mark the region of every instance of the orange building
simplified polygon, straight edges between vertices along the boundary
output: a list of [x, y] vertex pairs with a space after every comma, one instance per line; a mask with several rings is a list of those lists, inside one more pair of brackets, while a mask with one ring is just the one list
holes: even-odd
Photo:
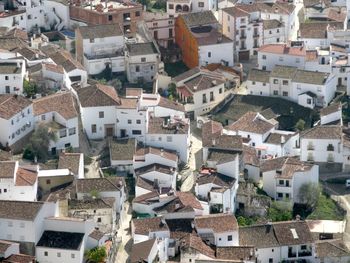
[[[200, 12], [180, 15], [176, 18], [175, 25], [175, 41], [182, 51], [183, 62], [190, 68], [201, 66], [212, 63], [219, 63], [227, 58], [224, 57], [230, 54], [223, 54], [215, 55], [215, 54], [221, 45], [225, 45], [225, 49], [229, 51], [231, 50], [232, 41], [226, 37], [219, 31], [220, 25], [211, 11], [204, 11]], [[215, 56], [216, 61], [212, 61]], [[231, 67], [232, 62], [228, 63]]]

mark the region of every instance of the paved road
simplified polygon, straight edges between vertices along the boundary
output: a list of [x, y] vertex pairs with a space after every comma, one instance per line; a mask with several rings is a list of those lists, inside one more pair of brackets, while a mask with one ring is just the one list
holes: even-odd
[[130, 204], [127, 201], [124, 206], [125, 210], [125, 212], [123, 216], [123, 222], [120, 227], [117, 234], [117, 238], [121, 239], [121, 244], [118, 251], [116, 258], [115, 263], [123, 263], [128, 262], [129, 257], [131, 252], [132, 242], [131, 236], [129, 231], [130, 223], [132, 217]]

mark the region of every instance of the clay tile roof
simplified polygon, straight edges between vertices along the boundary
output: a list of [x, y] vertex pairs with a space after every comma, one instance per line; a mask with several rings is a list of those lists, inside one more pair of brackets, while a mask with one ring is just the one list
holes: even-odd
[[246, 164], [257, 166], [261, 165], [260, 164], [260, 162], [256, 152], [256, 150], [255, 148], [251, 146], [243, 145], [243, 163]]
[[173, 109], [174, 110], [178, 111], [185, 112], [185, 108], [183, 104], [173, 101], [170, 100], [161, 96], [158, 103], [158, 106], [165, 108]]
[[169, 231], [167, 224], [162, 222], [163, 219], [160, 217], [153, 217], [155, 218], [135, 219], [132, 220], [132, 224], [134, 225], [134, 233], [137, 234], [142, 235], [146, 235], [148, 236], [150, 232], [165, 231]]
[[187, 88], [192, 92], [202, 91], [219, 85], [225, 83], [225, 81], [222, 75], [221, 74], [217, 74], [213, 72], [208, 73], [206, 72], [202, 72], [201, 74], [190, 79], [185, 82], [184, 85]]
[[[21, 67], [17, 67], [17, 62], [7, 62], [1, 61], [0, 64], [0, 74], [21, 74]], [[23, 63], [22, 61], [21, 63]]]
[[196, 182], [199, 184], [197, 185], [213, 184], [217, 187], [222, 187], [220, 188], [226, 189], [230, 188], [235, 183], [236, 179], [219, 173], [202, 173], [198, 175], [197, 178]]
[[150, 42], [146, 43], [142, 43], [128, 44], [127, 47], [128, 50], [130, 55], [133, 56], [139, 56], [144, 55], [157, 54], [158, 52], [153, 42]]
[[101, 231], [97, 229], [94, 229], [89, 235], [89, 237], [94, 239], [97, 240], [101, 240], [104, 236], [105, 234]]
[[136, 109], [138, 104], [138, 99], [136, 98], [121, 98], [120, 101], [120, 105], [117, 105], [117, 108], [120, 109]]
[[123, 178], [117, 177], [111, 177], [107, 178], [98, 178], [80, 179], [76, 180], [76, 182], [77, 192], [84, 193], [90, 193], [90, 192], [95, 190], [100, 192], [107, 191], [119, 191], [121, 186], [125, 185], [124, 180]]
[[203, 147], [207, 147], [212, 146], [212, 140], [222, 134], [223, 128], [222, 124], [218, 122], [210, 120], [211, 121], [205, 122], [202, 126], [202, 139]]
[[18, 186], [33, 186], [37, 180], [37, 172], [35, 171], [19, 167], [16, 174], [16, 181], [15, 185]]
[[340, 103], [334, 103], [326, 107], [321, 109], [320, 111], [320, 115], [323, 116], [325, 116], [335, 112], [341, 111], [342, 109], [342, 104]]
[[[149, 199], [158, 199], [159, 195], [159, 193], [158, 192], [154, 190], [155, 191], [138, 196], [135, 198], [134, 198], [132, 202], [135, 203], [147, 203]], [[146, 187], [145, 189], [147, 189]]]
[[249, 72], [247, 80], [252, 81], [267, 83], [269, 83], [270, 73], [271, 73], [270, 71], [255, 69], [251, 69]]
[[277, 2], [272, 4], [270, 3], [257, 3], [258, 7], [258, 9], [262, 12], [267, 13], [280, 14], [289, 15], [293, 13], [296, 7], [295, 5], [289, 3]]
[[249, 16], [249, 13], [246, 11], [242, 9], [235, 6], [233, 7], [231, 7], [223, 8], [222, 11], [234, 17], [245, 17]]
[[301, 139], [341, 139], [342, 135], [342, 129], [340, 126], [334, 125], [328, 125], [326, 126], [316, 126], [308, 130], [307, 130], [301, 134]]
[[157, 117], [150, 116], [148, 126], [149, 124], [148, 130], [148, 134], [187, 134], [190, 128], [188, 123], [183, 121], [176, 121], [166, 126], [163, 124], [167, 121], [166, 120], [165, 118]]
[[306, 53], [306, 60], [309, 61], [313, 61], [317, 59], [318, 53], [317, 55], [317, 50], [307, 50]]
[[342, 240], [326, 240], [328, 241], [317, 242], [316, 245], [316, 253], [318, 258], [329, 258], [338, 257], [336, 258], [344, 257], [348, 257], [350, 256], [350, 252]]
[[156, 239], [150, 239], [146, 241], [145, 241], [135, 244], [132, 245], [130, 260], [130, 263], [137, 263], [144, 262], [148, 262], [148, 258], [151, 251], [157, 241]]
[[171, 175], [174, 174], [175, 170], [174, 168], [169, 166], [155, 163], [135, 169], [134, 172], [137, 176], [151, 172], [156, 171], [160, 173], [167, 174]]
[[60, 65], [53, 64], [49, 63], [44, 63], [42, 64], [46, 70], [61, 74], [65, 73], [64, 72], [63, 67]]
[[236, 247], [216, 247], [216, 256], [218, 259], [225, 260], [236, 260], [240, 262], [249, 261], [255, 261], [255, 258], [254, 247], [240, 246]]
[[110, 142], [109, 146], [110, 150], [111, 160], [128, 160], [132, 161], [135, 151], [135, 139], [131, 138], [129, 139], [110, 140]]
[[263, 20], [263, 26], [265, 30], [280, 28], [284, 26], [283, 22], [280, 21], [276, 19], [271, 19], [273, 20]]
[[199, 201], [197, 199], [194, 195], [193, 193], [189, 192], [181, 192], [177, 191], [175, 195], [177, 196], [182, 203], [183, 205], [192, 207], [192, 208], [200, 210], [203, 210], [203, 208]]
[[261, 172], [265, 172], [269, 171], [282, 169], [282, 168], [288, 157], [280, 157], [272, 159], [263, 161], [260, 166], [260, 170]]
[[30, 100], [22, 96], [9, 94], [1, 94], [0, 97], [0, 118], [6, 119], [7, 120], [19, 113], [31, 105], [32, 103]]
[[210, 258], [215, 259], [215, 251], [203, 241], [201, 237], [200, 237], [196, 234], [188, 234], [182, 241], [181, 245], [180, 243], [181, 249], [186, 249], [190, 248], [195, 250], [201, 254], [202, 254]]
[[76, 175], [78, 175], [79, 171], [80, 161], [81, 157], [81, 153], [66, 153], [62, 152], [61, 154], [60, 152], [58, 163], [58, 169], [68, 169]]
[[77, 31], [81, 33], [83, 39], [88, 39], [101, 38], [117, 36], [122, 36], [123, 34], [120, 24], [102, 24], [100, 25], [96, 25], [82, 26], [77, 28]]
[[77, 91], [80, 103], [82, 107], [91, 107], [112, 106], [117, 106], [121, 104], [121, 101], [116, 91], [112, 86], [108, 86], [100, 84], [96, 84], [88, 87], [82, 88]]
[[255, 133], [260, 134], [264, 134], [274, 128], [274, 125], [268, 121], [260, 117], [257, 112], [251, 112], [251, 111], [246, 113], [235, 122], [228, 126], [227, 125], [227, 129], [234, 131], [242, 131]]
[[268, 44], [260, 47], [258, 51], [261, 52], [271, 53], [278, 54], [286, 54], [296, 56], [304, 56], [306, 55], [306, 51], [305, 47], [290, 47], [285, 44]]
[[151, 154], [160, 156], [166, 159], [168, 159], [174, 161], [178, 161], [178, 157], [175, 151], [149, 146], [145, 146], [137, 145], [135, 156], [143, 156], [147, 154]]
[[201, 71], [199, 67], [194, 67], [196, 68], [193, 68], [185, 72], [180, 74], [173, 78], [171, 79], [175, 82], [178, 82], [186, 79], [194, 75], [200, 73], [198, 72], [202, 72]]
[[13, 254], [7, 258], [2, 262], [5, 263], [24, 263], [35, 262], [35, 257], [29, 255], [21, 254]]
[[8, 201], [0, 200], [0, 218], [19, 220], [22, 220], [33, 221], [36, 217], [42, 207], [44, 203], [42, 202], [37, 202], [15, 201]]
[[289, 140], [294, 134], [288, 134], [274, 133], [274, 132], [269, 134], [265, 141], [265, 143], [277, 145], [279, 145], [283, 144]]
[[273, 224], [273, 229], [280, 246], [284, 246], [301, 244], [305, 244], [312, 243], [313, 239], [309, 228], [306, 222], [304, 221], [291, 221], [289, 222], [277, 222]]
[[64, 50], [59, 50], [54, 53], [49, 54], [50, 58], [58, 65], [60, 65], [64, 68], [67, 73], [76, 69], [85, 70], [83, 66], [77, 61], [73, 58], [69, 52]]
[[299, 37], [302, 38], [322, 39], [327, 38], [327, 33], [328, 23], [326, 22], [317, 22], [312, 23], [300, 23], [299, 30]]
[[242, 246], [252, 246], [256, 248], [262, 248], [279, 247], [279, 244], [274, 232], [272, 225], [251, 225], [253, 226], [241, 227], [239, 229], [239, 244]]
[[70, 199], [68, 202], [69, 210], [73, 210], [92, 209], [113, 209], [114, 205], [116, 201], [114, 197], [104, 197], [106, 198], [86, 199], [79, 200], [77, 199]]
[[236, 219], [234, 215], [230, 214], [210, 214], [212, 215], [200, 216], [199, 216], [194, 219], [195, 223], [197, 229], [212, 229], [214, 233], [217, 233], [230, 232], [238, 230], [238, 224]]
[[182, 17], [184, 21], [188, 27], [198, 26], [202, 26], [212, 24], [217, 24], [218, 22], [215, 17], [212, 11], [203, 11], [201, 12], [192, 13], [181, 15], [179, 16]]
[[146, 190], [151, 191], [149, 192], [155, 191], [156, 187], [153, 181], [151, 181], [141, 177], [142, 176], [138, 176], [136, 180], [136, 186]]
[[328, 8], [327, 14], [327, 18], [332, 21], [339, 22], [344, 22], [346, 18], [346, 13], [341, 11], [340, 9], [336, 10], [332, 8], [330, 8], [329, 10]]
[[4, 161], [0, 162], [0, 178], [14, 178], [16, 163], [15, 161]]
[[63, 93], [58, 93], [50, 95], [37, 99], [33, 101], [33, 111], [35, 116], [41, 115], [50, 112], [56, 112], [61, 115], [61, 116], [67, 120], [74, 118], [78, 116], [78, 114], [75, 107], [74, 99], [71, 93], [70, 92], [67, 92]]

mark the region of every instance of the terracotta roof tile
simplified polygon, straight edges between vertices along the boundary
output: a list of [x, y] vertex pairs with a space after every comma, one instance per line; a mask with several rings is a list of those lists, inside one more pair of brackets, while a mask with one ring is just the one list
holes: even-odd
[[30, 100], [22, 96], [17, 95], [5, 94], [1, 94], [0, 97], [0, 118], [7, 119], [7, 120], [19, 113], [31, 105], [32, 103]]
[[342, 129], [340, 126], [334, 125], [328, 125], [326, 126], [316, 126], [308, 130], [304, 131], [301, 135], [301, 139], [341, 139], [342, 135]]
[[16, 174], [16, 181], [15, 185], [18, 186], [32, 186], [36, 183], [37, 179], [37, 172], [35, 171], [19, 167]]
[[211, 229], [216, 233], [220, 233], [233, 231], [237, 231], [238, 229], [238, 224], [236, 219], [234, 215], [230, 214], [210, 214], [212, 215], [203, 216], [199, 216], [195, 218], [195, 225], [197, 229]]
[[111, 177], [107, 178], [98, 178], [80, 179], [76, 180], [76, 182], [77, 192], [84, 193], [90, 193], [90, 192], [95, 190], [100, 192], [107, 191], [119, 191], [121, 187], [121, 186], [125, 185], [124, 179], [120, 177]]
[[215, 251], [209, 246], [196, 234], [188, 234], [182, 241], [181, 246], [180, 244], [181, 249], [185, 250], [189, 248], [193, 249], [202, 254], [210, 258], [215, 259]]
[[66, 153], [62, 152], [61, 154], [60, 152], [58, 163], [58, 169], [68, 169], [76, 175], [78, 175], [79, 172], [80, 160], [82, 158], [81, 153]]
[[138, 145], [136, 149], [135, 156], [143, 156], [149, 154], [157, 155], [163, 158], [167, 159], [178, 162], [178, 157], [176, 152], [171, 150], [160, 148], [149, 146], [142, 146]]
[[37, 99], [33, 101], [33, 107], [34, 115], [36, 116], [44, 114], [50, 112], [56, 112], [61, 115], [61, 116], [67, 120], [74, 118], [78, 116], [75, 106], [74, 98], [70, 92], [66, 92], [64, 93], [58, 93], [50, 95]]
[[119, 36], [123, 36], [123, 33], [120, 24], [103, 24], [99, 25], [95, 25], [83, 26], [77, 28], [76, 31], [80, 33], [82, 35], [83, 39], [88, 39], [101, 38]]
[[104, 236], [105, 234], [101, 231], [97, 229], [95, 229], [89, 234], [89, 238], [90, 237], [96, 240], [101, 240]]
[[16, 163], [15, 161], [4, 161], [0, 162], [0, 178], [14, 178]]
[[260, 117], [258, 113], [254, 112], [247, 112], [235, 122], [228, 126], [227, 129], [234, 131], [242, 131], [260, 134], [264, 134], [273, 129], [274, 125], [268, 121]]
[[268, 44], [260, 47], [258, 51], [261, 52], [271, 53], [278, 54], [286, 54], [294, 56], [304, 56], [306, 55], [306, 51], [305, 47], [291, 47], [286, 44]]
[[15, 201], [8, 201], [0, 200], [0, 218], [11, 219], [23, 220], [32, 221], [34, 220], [41, 209], [44, 203], [42, 202], [37, 202]]
[[183, 104], [173, 101], [170, 100], [161, 96], [159, 99], [158, 106], [160, 107], [172, 109], [178, 111], [185, 112], [185, 108]]
[[130, 263], [134, 263], [147, 262], [151, 251], [157, 241], [156, 239], [151, 239], [138, 243], [132, 245], [130, 259]]
[[163, 218], [159, 217], [155, 217], [153, 218], [138, 219], [134, 219], [133, 218], [132, 223], [134, 227], [134, 233], [137, 234], [142, 235], [146, 235], [148, 236], [150, 232], [165, 231], [169, 231], [167, 224], [163, 222]]
[[78, 89], [77, 93], [78, 93], [79, 100], [82, 107], [90, 107], [111, 106], [116, 106], [121, 105], [121, 101], [116, 91], [112, 86], [108, 86], [100, 84], [96, 84], [91, 86], [83, 88]]
[[24, 263], [35, 262], [35, 257], [29, 255], [21, 254], [12, 254], [12, 255], [4, 260], [3, 263]]

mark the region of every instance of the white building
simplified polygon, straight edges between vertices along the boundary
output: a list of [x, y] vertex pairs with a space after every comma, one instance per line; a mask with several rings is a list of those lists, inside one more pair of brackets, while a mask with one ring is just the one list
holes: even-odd
[[211, 110], [233, 92], [233, 88], [235, 87], [235, 83], [230, 82], [222, 73], [209, 71], [204, 69], [194, 68], [173, 78], [172, 81], [177, 85], [177, 93], [181, 102], [185, 103], [185, 111], [193, 118], [203, 114], [207, 113]]
[[263, 189], [269, 196], [276, 200], [281, 201], [289, 202], [293, 204], [296, 203], [303, 203], [299, 196], [299, 191], [302, 185], [307, 184], [318, 184], [319, 174], [319, 170], [317, 165], [315, 165], [300, 161], [298, 159], [289, 157], [280, 157], [274, 159], [266, 160], [261, 164], [260, 171], [262, 173]]
[[49, 130], [55, 133], [57, 140], [50, 142], [49, 149], [51, 153], [56, 154], [56, 152], [70, 147], [75, 148], [79, 148], [79, 137], [78, 114], [75, 107], [74, 97], [70, 92], [58, 93], [40, 98], [33, 101], [33, 108], [35, 119], [35, 126], [43, 124], [48, 126]]
[[124, 36], [119, 24], [110, 24], [108, 25], [83, 26], [76, 29], [76, 51], [77, 59], [87, 70], [88, 74], [93, 75], [98, 74], [108, 67], [110, 68], [112, 72], [121, 72], [125, 71], [124, 54]]
[[5, 161], [0, 163], [0, 200], [6, 200], [29, 201], [37, 201], [37, 192], [38, 184], [37, 171], [38, 167], [27, 167], [25, 168], [19, 167], [18, 161]]
[[334, 103], [325, 108], [321, 109], [320, 114], [320, 124], [322, 125], [340, 123], [338, 124], [343, 125], [342, 116], [342, 104], [338, 102], [339, 103]]
[[116, 111], [116, 106], [121, 104], [120, 99], [117, 94], [113, 87], [100, 84], [96, 84], [85, 88], [82, 88], [77, 91], [80, 108], [82, 123], [84, 131], [89, 139], [99, 139], [103, 138], [107, 136], [116, 136], [116, 118], [117, 120]]
[[181, 161], [186, 163], [189, 157], [190, 135], [190, 124], [188, 119], [179, 117], [172, 117], [168, 118], [154, 117], [151, 115], [149, 119], [148, 124], [147, 131], [145, 139], [145, 144], [151, 146], [160, 148], [161, 147], [171, 150], [176, 151]]
[[26, 31], [27, 25], [26, 13], [25, 10], [21, 10], [17, 9], [18, 10], [0, 10], [0, 15], [1, 13], [0, 20], [0, 24], [4, 27], [11, 28], [11, 29], [15, 28], [19, 28]]
[[196, 230], [198, 234], [204, 241], [208, 241], [209, 243], [218, 247], [238, 246], [239, 244], [238, 224], [236, 219], [234, 215], [230, 214], [215, 214], [213, 215], [201, 216], [194, 218], [194, 225]]
[[256, 55], [257, 50], [263, 43], [263, 24], [261, 18], [260, 10], [258, 5], [255, 4], [253, 5], [238, 4], [233, 7], [229, 7], [221, 9], [219, 13], [219, 21], [222, 26], [223, 34], [227, 37], [233, 40], [234, 46], [234, 55], [235, 59], [240, 61], [244, 60], [248, 60], [252, 55]]
[[131, 251], [130, 263], [136, 263], [142, 261], [148, 262], [152, 262], [156, 261], [157, 256], [158, 252], [158, 248], [157, 243], [158, 245], [157, 239], [151, 239], [135, 244], [133, 244]]
[[263, 20], [263, 45], [279, 43], [284, 43], [286, 42], [285, 25], [280, 20], [274, 19], [265, 19], [267, 20]]
[[133, 168], [135, 169], [156, 163], [164, 165], [177, 169], [178, 165], [179, 159], [176, 153], [176, 152], [167, 149], [148, 146], [142, 146], [138, 145], [135, 152], [133, 160]]
[[[301, 70], [295, 67], [285, 66], [276, 66], [271, 72], [267, 72], [256, 69], [252, 69], [248, 77], [247, 88], [248, 93], [253, 95], [272, 96], [279, 96], [297, 103], [305, 107], [314, 108], [315, 106], [326, 107], [331, 101], [335, 95], [337, 80], [333, 74], [305, 70]], [[267, 78], [270, 81], [267, 83]]]
[[11, 146], [24, 137], [30, 133], [34, 128], [33, 106], [31, 101], [28, 99], [19, 95], [2, 94], [4, 95], [0, 95], [0, 143], [4, 146]]
[[82, 153], [77, 153], [61, 152], [59, 156], [58, 165], [58, 169], [67, 169], [75, 175], [75, 178], [82, 179], [84, 178], [84, 154]]
[[276, 65], [282, 65], [287, 66], [296, 67], [300, 69], [303, 69], [305, 65], [306, 55], [306, 49], [302, 44], [298, 45], [296, 44], [291, 46], [283, 43], [279, 44], [268, 44], [263, 46], [259, 48], [258, 53], [258, 68], [262, 70], [268, 70], [270, 71], [274, 69]]
[[309, 227], [305, 221], [289, 221], [285, 222], [279, 222], [262, 225], [255, 225], [239, 228], [239, 246], [250, 246], [255, 248], [255, 255], [257, 259], [257, 262], [280, 262], [283, 260], [305, 260], [311, 262], [315, 262], [315, 243], [313, 240]]
[[161, 63], [160, 56], [158, 49], [153, 42], [148, 42], [146, 43], [142, 43], [128, 44], [125, 59], [126, 72], [127, 76], [129, 82], [133, 83], [146, 82], [153, 82], [154, 79], [159, 70], [159, 64]]
[[52, 203], [19, 201], [6, 201], [0, 200], [0, 225], [1, 223], [0, 239], [19, 242], [25, 244], [27, 248], [26, 249], [27, 254], [34, 255], [35, 244], [38, 242], [44, 230], [43, 226], [45, 218], [55, 215], [55, 205]]
[[22, 94], [23, 92], [23, 83], [26, 73], [26, 68], [24, 60], [19, 59], [15, 60], [13, 59], [9, 59], [7, 60], [0, 60], [0, 82], [1, 80], [0, 89], [0, 94], [10, 93], [13, 94]]

